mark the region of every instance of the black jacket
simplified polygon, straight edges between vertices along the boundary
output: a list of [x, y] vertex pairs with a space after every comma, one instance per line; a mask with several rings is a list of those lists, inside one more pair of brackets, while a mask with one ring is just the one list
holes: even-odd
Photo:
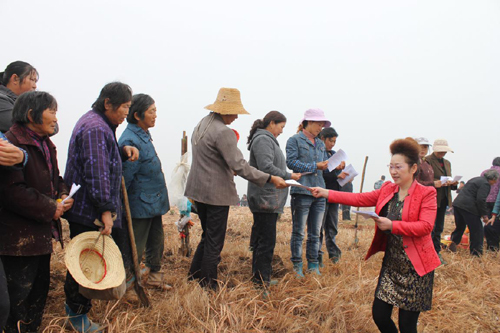
[[488, 215], [488, 211], [486, 203], [486, 199], [489, 193], [491, 186], [486, 178], [482, 176], [476, 177], [469, 180], [462, 189], [454, 201], [453, 206], [464, 210], [475, 215], [479, 216], [483, 216]]

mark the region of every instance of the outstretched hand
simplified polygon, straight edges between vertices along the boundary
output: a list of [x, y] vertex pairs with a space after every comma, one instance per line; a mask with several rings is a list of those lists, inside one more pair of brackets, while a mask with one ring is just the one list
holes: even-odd
[[277, 189], [281, 189], [285, 188], [289, 186], [285, 181], [284, 179], [278, 176], [271, 176], [270, 184], [271, 182]]
[[133, 162], [138, 160], [139, 156], [139, 151], [136, 147], [130, 146], [124, 146], [123, 149], [123, 153], [127, 156], [128, 160], [128, 161]]
[[329, 192], [329, 190], [319, 187], [313, 187], [309, 189], [309, 190], [315, 198], [319, 198], [321, 197], [328, 198]]

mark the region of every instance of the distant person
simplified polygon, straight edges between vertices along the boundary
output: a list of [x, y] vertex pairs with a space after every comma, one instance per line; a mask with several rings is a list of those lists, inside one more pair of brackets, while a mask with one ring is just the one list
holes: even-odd
[[375, 190], [380, 189], [383, 184], [384, 183], [386, 178], [385, 179], [385, 175], [382, 175], [380, 180], [376, 181], [374, 184], [374, 188]]
[[[327, 120], [322, 109], [310, 109], [305, 111], [304, 116], [299, 126], [297, 133], [287, 140], [286, 149], [287, 167], [295, 173], [309, 173], [302, 176], [298, 183], [310, 187], [316, 186], [325, 187], [323, 172], [328, 166], [328, 156], [323, 142], [318, 136], [323, 128], [331, 126], [331, 122]], [[302, 248], [306, 225], [307, 229], [306, 255], [308, 271], [320, 275], [318, 258], [319, 252], [319, 236], [325, 210], [325, 200], [321, 198], [315, 198], [306, 188], [292, 187], [290, 191], [291, 195], [292, 226], [291, 243], [291, 260], [293, 264], [293, 269], [299, 278], [303, 277]]]
[[240, 206], [243, 207], [248, 207], [248, 199], [246, 194], [243, 194], [243, 195], [240, 202]]
[[[342, 204], [342, 220], [348, 221], [351, 220], [351, 216], [350, 214], [351, 210], [351, 206]], [[353, 187], [352, 180], [342, 186], [340, 190], [341, 192], [352, 193], [353, 191]]]
[[441, 176], [452, 176], [451, 163], [444, 158], [448, 152], [454, 152], [449, 146], [447, 140], [443, 139], [435, 139], [433, 146], [433, 153], [426, 157], [426, 162], [432, 166], [434, 174], [434, 186], [437, 191], [437, 212], [432, 234], [434, 247], [442, 263], [447, 264], [440, 253], [441, 249], [441, 235], [443, 231], [445, 215], [448, 207], [452, 207], [452, 199], [451, 190], [457, 190], [457, 182], [441, 182]]
[[[488, 215], [490, 219], [491, 217], [491, 213], [493, 209], [496, 199], [500, 190], [500, 181], [491, 186], [491, 187], [490, 191], [486, 200], [486, 202], [488, 210]], [[483, 171], [481, 175], [484, 175], [485, 172], [492, 169], [497, 170], [500, 174], [500, 157], [497, 157], [493, 160], [491, 168], [484, 171]], [[458, 191], [457, 189], [457, 193], [459, 193]]]
[[366, 259], [379, 251], [385, 251], [372, 309], [373, 320], [381, 332], [399, 332], [391, 318], [394, 305], [399, 308], [399, 328], [400, 332], [417, 332], [417, 325], [420, 312], [431, 310], [434, 276], [434, 271], [441, 263], [432, 247], [431, 230], [436, 212], [436, 189], [422, 185], [415, 181], [419, 160], [419, 145], [411, 138], [394, 140], [390, 147], [391, 154], [390, 173], [394, 181], [384, 183], [380, 189], [371, 192], [351, 194], [314, 187], [311, 191], [315, 197], [328, 198], [328, 202], [335, 202], [357, 206], [375, 206], [375, 212], [381, 217], [374, 219], [376, 228], [374, 237]]
[[487, 249], [491, 251], [499, 251], [500, 239], [500, 221], [499, 217], [500, 207], [500, 192], [497, 196], [494, 206], [492, 210], [491, 218], [489, 220], [486, 224], [484, 228], [485, 237], [487, 242]]
[[420, 137], [415, 139], [420, 147], [420, 152], [419, 157], [420, 159], [419, 170], [416, 178], [419, 183], [425, 186], [430, 186], [434, 187], [435, 183], [434, 178], [434, 172], [432, 167], [426, 160], [426, 156], [428, 155], [430, 143], [427, 139], [428, 138]]
[[238, 203], [238, 198], [234, 181], [234, 173], [262, 187], [267, 183], [271, 183], [277, 188], [284, 188], [288, 186], [282, 178], [258, 170], [247, 163], [237, 145], [236, 134], [227, 126], [237, 119], [239, 114], [248, 114], [241, 103], [239, 90], [232, 88], [221, 88], [215, 102], [205, 107], [211, 112], [203, 118], [194, 129], [191, 141], [193, 161], [186, 185], [185, 196], [195, 201], [203, 232], [189, 270], [189, 279], [197, 279], [201, 286], [217, 290], [217, 268], [221, 259], [220, 254], [223, 249], [227, 226], [229, 207]]
[[50, 261], [53, 250], [53, 239], [62, 244], [62, 228], [60, 218], [63, 213], [72, 207], [73, 199], [68, 199], [64, 204], [56, 200], [68, 197], [68, 190], [59, 173], [56, 148], [48, 136], [54, 133], [56, 125], [57, 102], [54, 97], [45, 92], [31, 91], [23, 94], [16, 100], [12, 113], [13, 124], [5, 136], [14, 144], [27, 152], [29, 157], [24, 169], [8, 170], [0, 170], [0, 256], [5, 272], [10, 302], [10, 311], [5, 328], [5, 332], [37, 332], [40, 327], [50, 285]]
[[172, 288], [164, 283], [164, 274], [161, 270], [161, 262], [164, 250], [164, 232], [162, 217], [170, 208], [167, 187], [160, 160], [153, 144], [153, 140], [149, 129], [156, 125], [157, 111], [155, 101], [151, 96], [144, 94], [137, 94], [132, 97], [132, 102], [127, 117], [128, 125], [118, 141], [120, 147], [131, 146], [136, 147], [140, 152], [138, 160], [134, 162], [128, 161], [123, 162], [123, 174], [127, 188], [138, 259], [141, 260], [145, 250], [145, 268], [141, 271], [146, 285], [164, 290]]
[[[318, 260], [320, 267], [323, 267], [323, 251], [321, 250], [323, 241], [325, 238], [325, 243], [329, 258], [333, 263], [337, 263], [340, 259], [341, 255], [341, 251], [335, 240], [338, 233], [338, 213], [339, 203], [326, 203], [325, 211], [320, 232], [319, 243], [319, 251]], [[345, 161], [342, 161], [338, 167], [332, 171], [324, 170], [323, 175], [325, 182], [325, 188], [339, 191], [341, 187], [338, 182], [338, 179], [344, 179], [348, 174], [342, 171], [345, 167]], [[320, 138], [324, 143], [328, 158], [337, 153], [332, 149], [335, 146], [338, 134], [333, 127], [327, 127], [322, 130], [319, 135]]]
[[460, 244], [464, 231], [468, 226], [470, 233], [470, 253], [475, 256], [480, 256], [483, 252], [484, 231], [482, 222], [488, 223], [488, 209], [486, 204], [486, 200], [492, 186], [498, 182], [499, 172], [493, 168], [483, 173], [483, 176], [473, 178], [468, 181], [460, 193], [453, 202], [456, 229], [451, 234], [452, 243], [448, 246], [452, 252], [456, 252], [458, 243]]
[[[253, 238], [252, 281], [258, 286], [267, 286], [271, 285], [272, 263], [276, 241], [276, 227], [278, 216], [283, 210], [288, 194], [288, 188], [277, 189], [271, 184], [266, 184], [262, 188], [253, 183], [248, 182], [248, 204], [253, 215], [253, 221], [252, 234]], [[288, 173], [286, 167], [286, 160], [277, 140], [286, 124], [286, 117], [278, 111], [271, 111], [262, 119], [256, 120], [252, 126], [247, 142], [250, 153], [249, 164], [263, 172], [286, 179], [300, 180], [301, 175], [296, 173]]]

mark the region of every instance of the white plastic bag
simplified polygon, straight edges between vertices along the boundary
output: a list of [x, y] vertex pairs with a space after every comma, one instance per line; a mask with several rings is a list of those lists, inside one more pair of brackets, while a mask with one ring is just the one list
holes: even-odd
[[188, 163], [188, 153], [185, 153], [182, 157], [180, 161], [173, 170], [171, 180], [168, 186], [169, 199], [171, 206], [176, 206], [181, 211], [185, 211], [187, 208], [187, 199], [184, 195], [188, 174], [189, 174], [190, 166]]

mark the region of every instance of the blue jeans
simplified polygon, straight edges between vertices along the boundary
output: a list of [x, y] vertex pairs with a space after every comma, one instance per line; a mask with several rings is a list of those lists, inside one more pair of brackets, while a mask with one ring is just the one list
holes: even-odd
[[293, 226], [291, 238], [291, 262], [302, 262], [302, 245], [304, 237], [304, 230], [307, 223], [307, 231], [306, 254], [307, 261], [311, 263], [318, 263], [319, 240], [319, 236], [325, 209], [325, 198], [315, 198], [309, 195], [297, 194], [293, 194], [291, 200], [291, 206]]

